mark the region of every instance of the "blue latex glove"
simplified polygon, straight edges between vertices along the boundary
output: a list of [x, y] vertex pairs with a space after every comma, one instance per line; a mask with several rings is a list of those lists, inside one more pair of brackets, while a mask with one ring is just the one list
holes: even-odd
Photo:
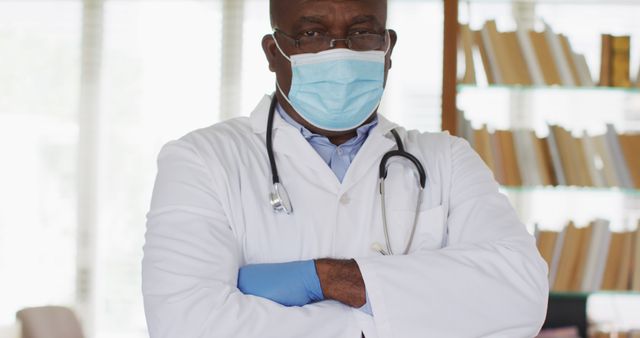
[[263, 264], [248, 265], [240, 268], [238, 276], [238, 287], [244, 294], [257, 296], [265, 298], [286, 306], [301, 306], [324, 299], [314, 260], [285, 263]]

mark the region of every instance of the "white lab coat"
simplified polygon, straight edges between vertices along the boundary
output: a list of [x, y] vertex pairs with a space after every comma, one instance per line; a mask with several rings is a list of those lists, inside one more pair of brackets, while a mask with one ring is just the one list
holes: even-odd
[[[166, 145], [158, 157], [159, 168], [148, 218], [143, 264], [143, 293], [149, 331], [152, 338], [239, 337], [331, 337], [360, 338], [363, 331], [367, 338], [450, 337], [532, 337], [538, 332], [545, 317], [548, 291], [547, 268], [529, 235], [483, 162], [464, 140], [444, 133], [423, 133], [397, 128], [407, 150], [422, 162], [428, 174], [415, 240], [408, 255], [383, 256], [371, 249], [373, 242], [384, 244], [380, 199], [377, 188], [378, 168], [382, 155], [396, 146], [389, 129], [398, 127], [381, 116], [351, 165], [342, 183], [297, 130], [276, 115], [274, 125], [274, 151], [281, 179], [292, 199], [293, 215], [275, 214], [270, 204], [271, 174], [265, 146], [265, 134], [270, 97], [265, 97], [249, 118], [238, 118], [196, 131]], [[361, 270], [373, 311], [373, 317], [334, 301], [325, 301], [301, 307], [286, 307], [262, 298], [242, 294], [236, 287], [238, 268], [246, 264], [324, 258], [355, 258]], [[387, 184], [387, 204], [391, 240], [395, 252], [401, 252], [410, 232], [418, 190], [414, 167], [401, 159], [391, 163]]]

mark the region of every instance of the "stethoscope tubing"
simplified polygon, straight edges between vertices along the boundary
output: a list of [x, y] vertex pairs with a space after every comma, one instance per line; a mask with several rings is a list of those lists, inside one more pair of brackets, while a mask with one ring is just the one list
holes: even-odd
[[[383, 221], [383, 228], [386, 245], [386, 252], [381, 248], [375, 249], [384, 255], [393, 255], [390, 239], [385, 199], [386, 197], [384, 184], [388, 173], [388, 161], [394, 157], [401, 157], [410, 161], [418, 171], [419, 187], [416, 209], [409, 239], [403, 254], [408, 254], [414, 238], [418, 220], [420, 206], [422, 203], [423, 191], [426, 185], [426, 172], [420, 161], [416, 157], [405, 150], [404, 145], [398, 133], [395, 129], [390, 129], [395, 141], [398, 149], [390, 151], [384, 154], [381, 160], [379, 168], [379, 188]], [[272, 174], [272, 178], [273, 190], [270, 197], [270, 201], [275, 212], [283, 212], [290, 215], [293, 211], [288, 194], [281, 182], [279, 177], [273, 149], [273, 125], [275, 116], [275, 112], [278, 102], [275, 93], [269, 108], [266, 135], [266, 147]]]
[[274, 118], [276, 107], [278, 102], [275, 93], [270, 105], [267, 125], [266, 136], [266, 144], [267, 152], [270, 164], [272, 176], [272, 180], [273, 184], [280, 183], [277, 167], [273, 153], [273, 128]]

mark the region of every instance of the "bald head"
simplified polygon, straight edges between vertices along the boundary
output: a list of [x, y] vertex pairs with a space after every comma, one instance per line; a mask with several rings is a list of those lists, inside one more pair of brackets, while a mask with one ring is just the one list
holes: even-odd
[[383, 27], [386, 25], [387, 11], [387, 0], [270, 0], [270, 16], [272, 28], [276, 28], [283, 29], [283, 25], [299, 16], [319, 15], [324, 17], [341, 15], [366, 16], [375, 17]]

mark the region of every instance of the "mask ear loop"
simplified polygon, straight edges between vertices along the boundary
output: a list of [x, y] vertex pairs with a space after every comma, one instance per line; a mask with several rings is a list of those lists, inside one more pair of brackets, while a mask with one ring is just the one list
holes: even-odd
[[288, 97], [281, 88], [278, 81], [276, 79], [276, 84], [277, 88], [280, 93], [290, 106], [295, 108], [293, 104], [289, 99]]
[[[389, 31], [388, 29], [385, 31], [386, 33], [387, 40], [386, 38], [387, 44], [387, 48], [385, 52], [385, 56], [388, 55], [389, 52], [391, 47], [391, 40]], [[274, 38], [275, 40], [275, 37]], [[276, 42], [277, 44], [277, 41]]]
[[279, 44], [277, 38], [276, 40], [275, 34], [276, 32], [274, 31], [271, 35], [275, 43], [277, 48], [284, 58], [285, 57], [290, 63], [291, 61], [291, 60], [289, 56], [287, 56], [281, 48]]
[[[287, 56], [281, 48], [275, 36], [275, 30], [271, 35], [275, 43], [277, 48], [283, 57], [286, 58], [291, 64], [291, 60], [289, 56]], [[292, 102], [289, 99], [287, 94], [285, 94], [281, 87], [279, 83], [276, 78], [276, 86], [278, 90], [282, 96], [287, 102], [292, 108], [293, 106]]]

